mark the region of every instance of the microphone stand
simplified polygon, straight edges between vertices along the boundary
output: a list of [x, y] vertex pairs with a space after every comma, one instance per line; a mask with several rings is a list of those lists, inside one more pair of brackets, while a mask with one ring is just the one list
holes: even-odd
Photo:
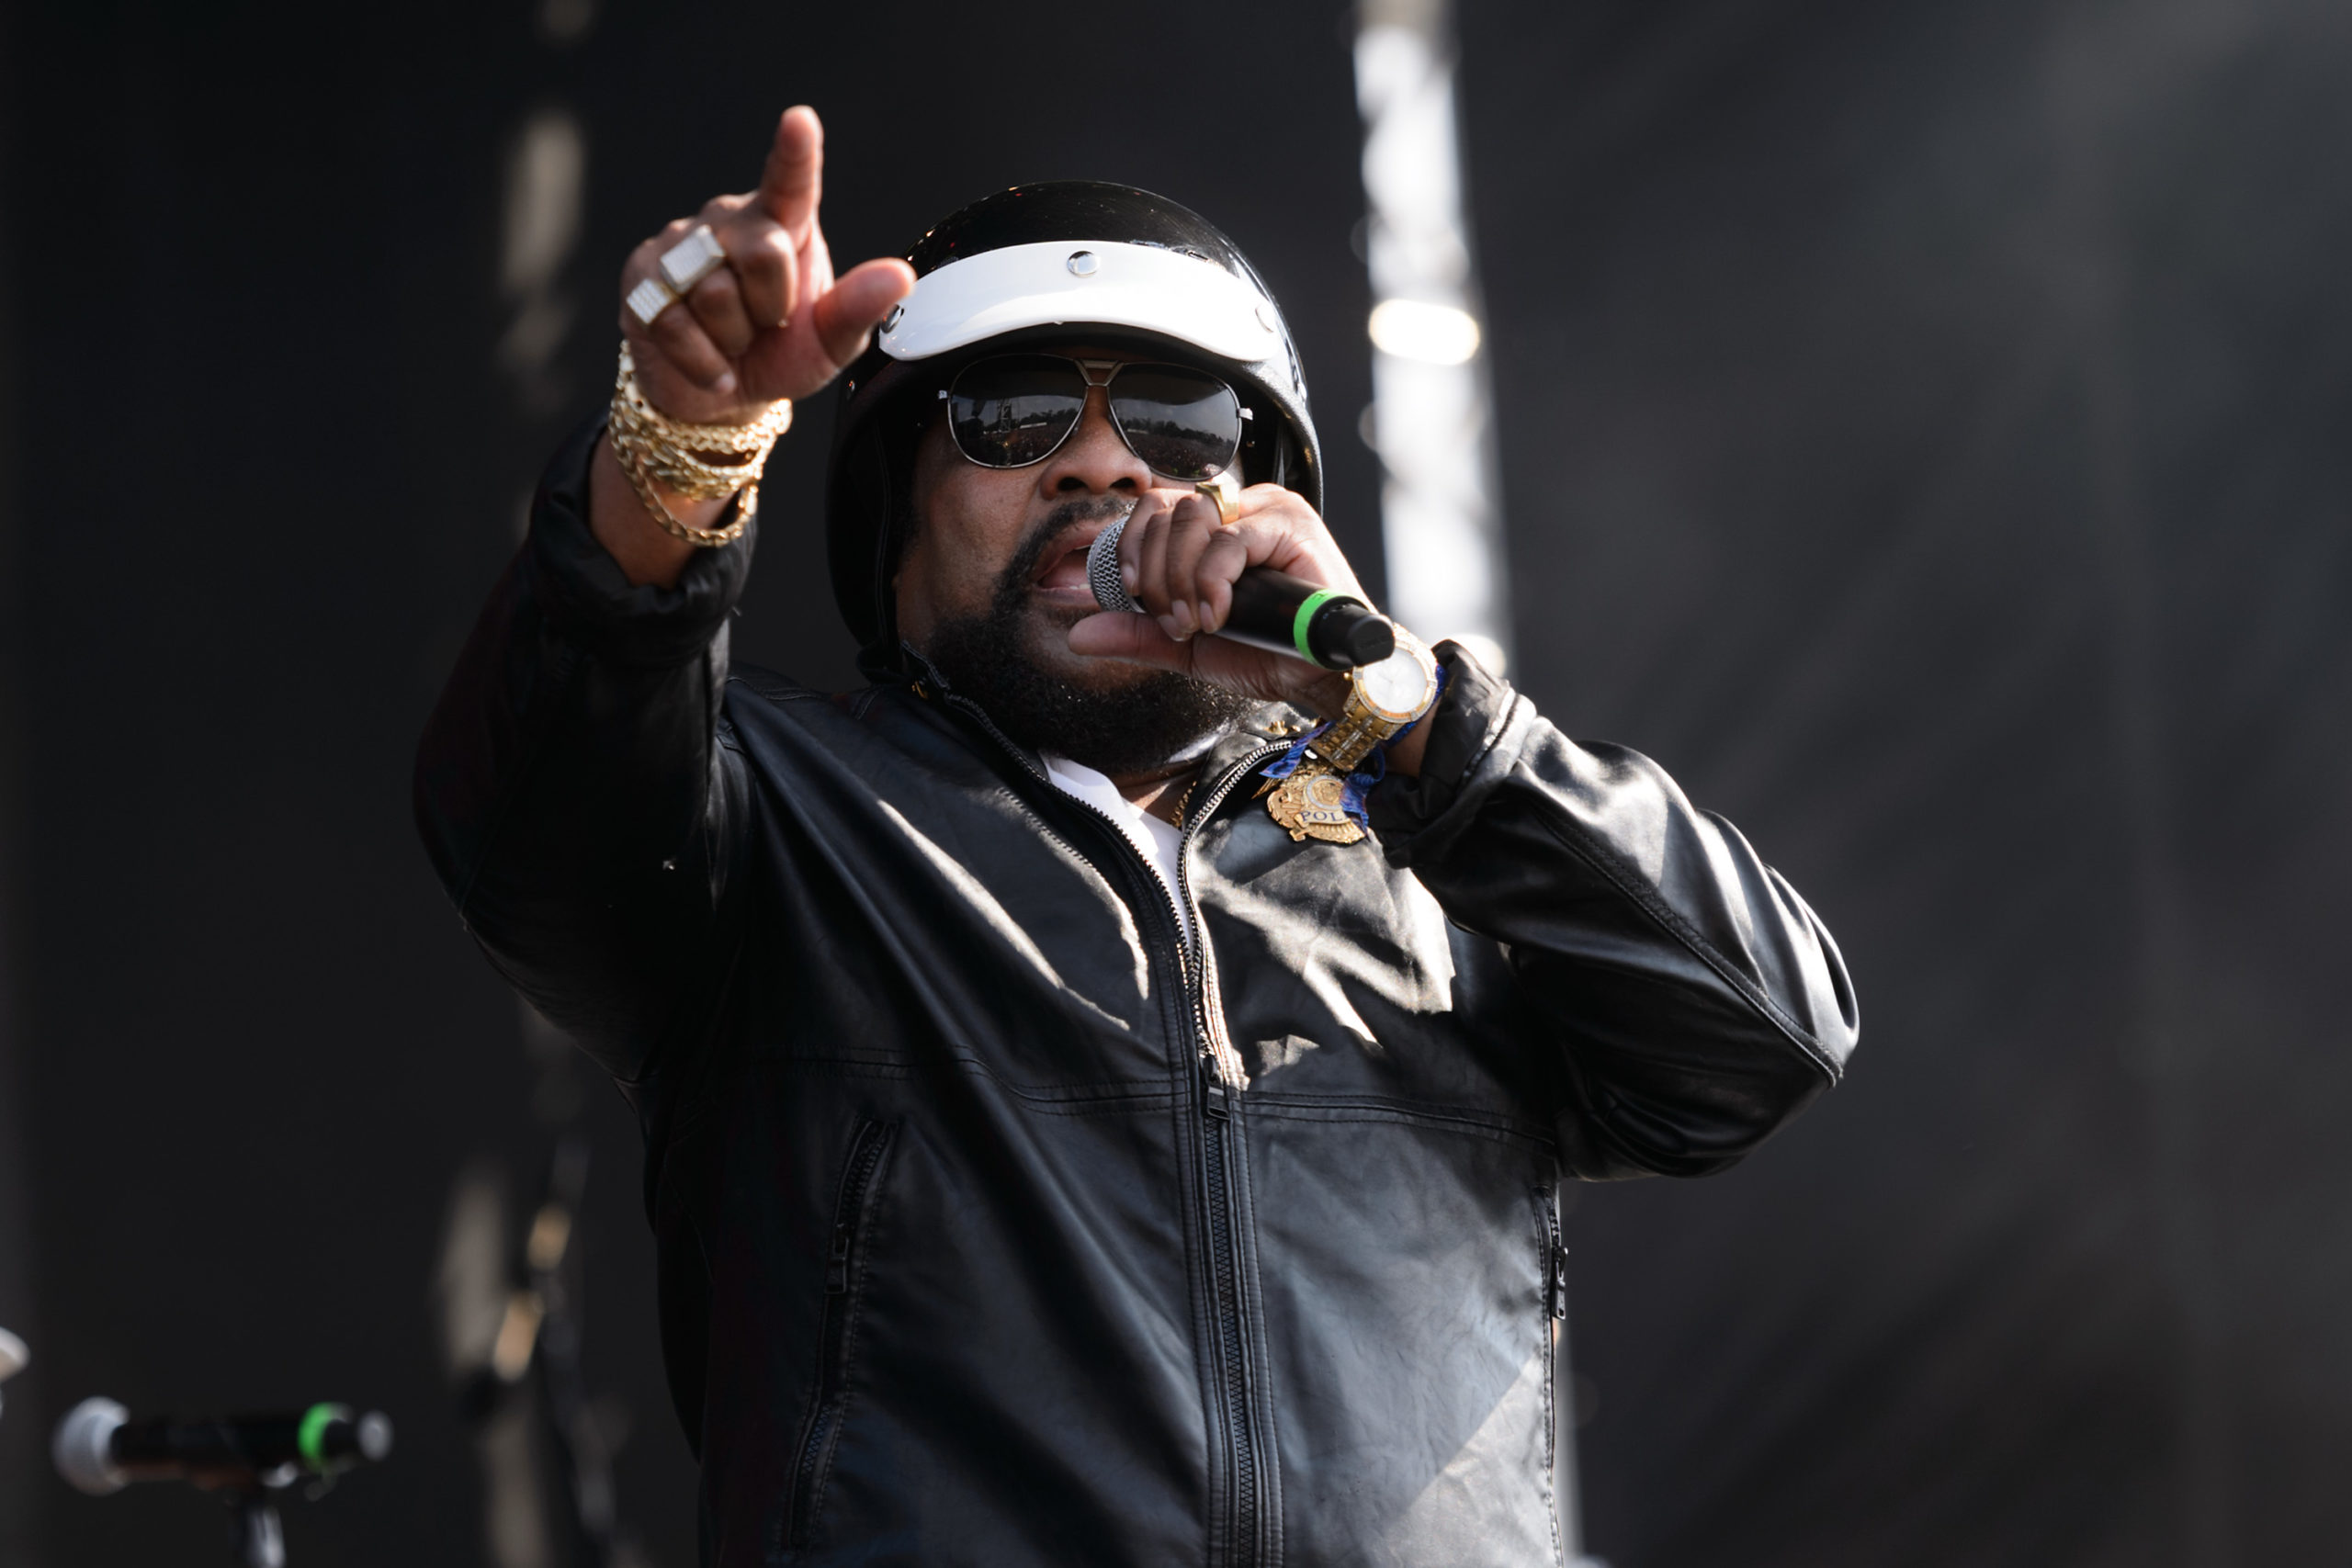
[[232, 1495], [233, 1519], [232, 1540], [242, 1568], [285, 1568], [287, 1561], [281, 1518], [265, 1481], [257, 1478]]
[[[469, 1422], [481, 1423], [512, 1399], [528, 1399], [536, 1409], [554, 1462], [553, 1487], [565, 1506], [560, 1528], [569, 1545], [563, 1556], [582, 1568], [615, 1568], [642, 1561], [618, 1520], [612, 1444], [591, 1391], [583, 1364], [582, 1265], [577, 1230], [590, 1168], [590, 1142], [574, 1117], [559, 1131], [549, 1154], [541, 1199], [526, 1228], [519, 1255], [510, 1264], [508, 1304], [491, 1359], [474, 1371], [460, 1393], [461, 1410]], [[571, 1064], [562, 1057], [550, 1065], [550, 1077], [568, 1086]], [[544, 1098], [569, 1112], [571, 1097], [552, 1094]]]
[[354, 1422], [347, 1407], [319, 1404], [295, 1417], [161, 1418], [140, 1426], [128, 1450], [119, 1446], [129, 1422], [121, 1404], [96, 1396], [73, 1408], [60, 1422], [51, 1444], [52, 1461], [62, 1478], [84, 1493], [105, 1496], [133, 1482], [180, 1480], [222, 1498], [232, 1511], [231, 1543], [240, 1568], [286, 1568], [287, 1549], [277, 1495], [307, 1473], [312, 1478], [304, 1495], [314, 1501], [331, 1490], [340, 1472], [360, 1462], [383, 1459], [390, 1450], [390, 1425], [377, 1412]]
[[[589, 1171], [590, 1149], [585, 1135], [574, 1128], [560, 1136], [550, 1157], [545, 1198], [533, 1225], [533, 1245], [526, 1245], [526, 1267], [545, 1310], [537, 1338], [537, 1367], [547, 1424], [558, 1456], [578, 1559], [597, 1568], [610, 1568], [620, 1546], [612, 1453], [591, 1394], [584, 1370], [580, 1257], [574, 1236]], [[560, 1224], [565, 1240], [549, 1248], [545, 1226]]]

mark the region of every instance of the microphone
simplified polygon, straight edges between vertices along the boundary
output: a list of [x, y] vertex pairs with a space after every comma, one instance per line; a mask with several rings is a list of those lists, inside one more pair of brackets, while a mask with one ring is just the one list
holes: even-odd
[[[1233, 585], [1231, 609], [1225, 625], [1214, 635], [1293, 657], [1338, 671], [1377, 662], [1395, 653], [1395, 625], [1354, 596], [1329, 590], [1272, 568], [1247, 568]], [[1126, 519], [1107, 526], [1092, 542], [1087, 556], [1088, 582], [1099, 604], [1107, 611], [1142, 613], [1121, 581], [1117, 551]]]
[[297, 1413], [183, 1420], [155, 1417], [133, 1422], [121, 1404], [96, 1397], [77, 1404], [59, 1424], [52, 1439], [52, 1462], [64, 1480], [92, 1496], [107, 1495], [134, 1481], [182, 1479], [209, 1487], [283, 1486], [304, 1472], [328, 1477], [361, 1462], [379, 1461], [390, 1452], [393, 1427], [379, 1411], [356, 1416], [347, 1405], [322, 1403]]
[[4, 1382], [22, 1370], [29, 1361], [29, 1352], [20, 1338], [4, 1329], [0, 1329], [0, 1382]]

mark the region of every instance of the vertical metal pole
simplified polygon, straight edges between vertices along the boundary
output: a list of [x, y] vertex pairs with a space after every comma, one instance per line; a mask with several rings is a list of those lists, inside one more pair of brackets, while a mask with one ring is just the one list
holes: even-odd
[[1383, 519], [1389, 607], [1400, 621], [1431, 641], [1450, 636], [1498, 668], [1507, 664], [1512, 637], [1490, 417], [1491, 402], [1473, 253], [1464, 218], [1464, 186], [1454, 106], [1453, 28], [1447, 0], [1363, 0], [1354, 53], [1358, 98], [1364, 127], [1363, 170], [1368, 203], [1364, 246], [1375, 300], [1368, 326], [1374, 348], [1374, 401], [1366, 432], [1384, 463]]

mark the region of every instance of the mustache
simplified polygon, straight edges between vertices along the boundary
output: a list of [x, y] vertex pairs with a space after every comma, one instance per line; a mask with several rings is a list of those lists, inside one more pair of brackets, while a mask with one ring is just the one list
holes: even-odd
[[999, 596], [1024, 592], [1047, 550], [1070, 528], [1087, 523], [1114, 524], [1131, 515], [1141, 497], [1110, 496], [1074, 498], [1057, 506], [1024, 536], [996, 585]]

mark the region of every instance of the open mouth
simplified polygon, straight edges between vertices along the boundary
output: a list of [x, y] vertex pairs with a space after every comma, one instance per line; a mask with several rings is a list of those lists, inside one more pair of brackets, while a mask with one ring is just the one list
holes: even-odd
[[1095, 539], [1118, 518], [1114, 515], [1096, 517], [1075, 522], [1049, 539], [1041, 550], [1032, 581], [1052, 601], [1092, 608], [1097, 607], [1087, 573], [1087, 555]]
[[1069, 592], [1083, 592], [1091, 601], [1091, 593], [1088, 581], [1086, 568], [1087, 554], [1093, 538], [1102, 531], [1099, 526], [1091, 529], [1073, 545], [1050, 555], [1035, 579], [1038, 586], [1057, 596]]

